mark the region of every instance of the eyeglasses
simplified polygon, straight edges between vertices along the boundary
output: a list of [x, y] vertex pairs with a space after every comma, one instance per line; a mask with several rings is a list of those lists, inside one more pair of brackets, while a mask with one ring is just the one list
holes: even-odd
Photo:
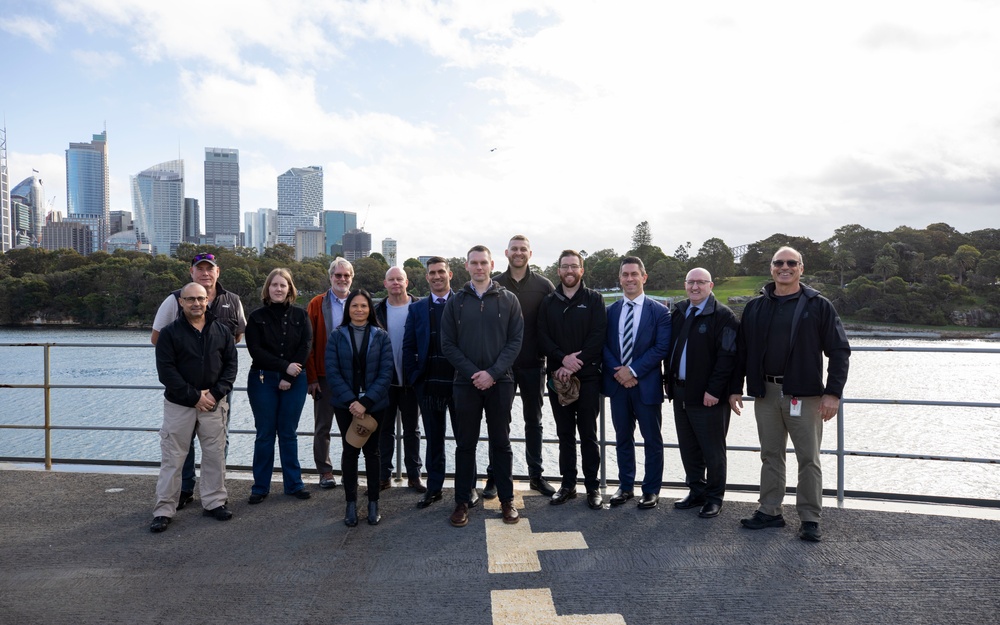
[[195, 256], [193, 260], [193, 264], [197, 264], [198, 262], [205, 261], [214, 261], [215, 259], [214, 254], [208, 253], [202, 253]]
[[704, 286], [712, 282], [708, 280], [686, 280], [684, 284], [691, 286]]
[[208, 298], [204, 296], [199, 296], [197, 297], [181, 297], [180, 299], [186, 302], [191, 303], [203, 303], [207, 302]]
[[779, 259], [775, 260], [772, 260], [771, 264], [776, 268], [780, 268], [787, 265], [790, 268], [795, 268], [801, 263], [797, 260], [786, 260]]
[[341, 279], [348, 279], [352, 278], [352, 274], [342, 273], [335, 273], [332, 275], [336, 278]]
[[577, 264], [562, 264], [557, 267], [561, 270], [573, 270], [573, 271], [581, 269], [581, 266]]

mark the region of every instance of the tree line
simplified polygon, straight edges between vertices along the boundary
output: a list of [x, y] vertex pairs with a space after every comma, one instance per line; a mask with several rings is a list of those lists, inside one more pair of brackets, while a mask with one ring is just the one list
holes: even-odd
[[[963, 233], [942, 222], [919, 230], [902, 225], [889, 233], [871, 230], [856, 224], [842, 226], [825, 242], [779, 233], [749, 245], [738, 261], [729, 245], [720, 238], [707, 239], [694, 253], [690, 242], [678, 246], [671, 256], [654, 244], [648, 221], [635, 226], [630, 249], [622, 255], [609, 247], [590, 253], [580, 250], [585, 259], [585, 281], [592, 289], [617, 289], [620, 258], [629, 254], [642, 258], [649, 274], [648, 291], [681, 290], [686, 272], [697, 265], [710, 270], [717, 285], [734, 276], [760, 276], [762, 284], [768, 278], [770, 257], [781, 245], [790, 245], [803, 253], [806, 282], [830, 298], [843, 316], [857, 320], [944, 326], [963, 316], [963, 325], [996, 326], [1000, 317], [1000, 228]], [[154, 256], [134, 251], [98, 252], [85, 257], [72, 250], [13, 249], [0, 257], [0, 324], [71, 320], [89, 326], [149, 326], [164, 296], [189, 281], [189, 261], [197, 252], [214, 252], [221, 268], [220, 284], [240, 296], [248, 312], [260, 306], [260, 289], [268, 273], [275, 267], [289, 267], [303, 302], [330, 287], [327, 270], [332, 257], [322, 256], [296, 262], [292, 246], [279, 244], [258, 255], [254, 248], [230, 249], [184, 243], [173, 256]], [[365, 288], [377, 296], [384, 295], [383, 281], [388, 265], [379, 253], [355, 261], [354, 288]], [[420, 261], [410, 258], [403, 263], [413, 295], [422, 296], [429, 293]], [[463, 258], [450, 258], [454, 289], [469, 281]], [[556, 263], [535, 269], [557, 283]]]

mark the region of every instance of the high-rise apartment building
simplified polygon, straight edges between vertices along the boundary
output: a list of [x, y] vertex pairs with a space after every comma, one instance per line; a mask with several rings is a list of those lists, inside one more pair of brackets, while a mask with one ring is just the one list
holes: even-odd
[[[206, 229], [206, 243], [230, 246], [240, 232], [240, 189], [239, 150], [230, 148], [205, 148], [204, 176], [205, 190], [204, 204]], [[217, 241], [215, 235], [221, 235]]]
[[132, 200], [139, 242], [150, 245], [153, 254], [172, 254], [183, 237], [184, 187], [184, 170], [183, 160], [174, 160], [155, 165], [130, 178]]
[[354, 229], [344, 234], [343, 241], [343, 253], [345, 259], [352, 261], [369, 256], [371, 252], [371, 234], [359, 229]]
[[389, 238], [385, 238], [382, 242], [382, 255], [390, 267], [393, 267], [397, 265], [397, 243], [395, 239]]
[[201, 244], [201, 237], [200, 216], [201, 212], [198, 198], [184, 198], [183, 228], [182, 237], [183, 241], [197, 244]]
[[131, 211], [110, 211], [110, 224], [109, 228], [111, 236], [112, 235], [123, 232], [134, 231], [133, 221]]
[[62, 221], [55, 221], [46, 226], [42, 247], [47, 250], [72, 249], [83, 255], [88, 255], [95, 251], [92, 246], [93, 238], [91, 228], [87, 224], [76, 221], [69, 221], [68, 218]]
[[325, 232], [325, 248], [324, 253], [334, 256], [342, 253], [343, 245], [343, 237], [345, 233], [357, 228], [357, 216], [355, 212], [335, 211], [323, 211], [321, 215], [321, 226]]
[[66, 220], [86, 224], [91, 227], [91, 233], [94, 238], [92, 247], [95, 251], [105, 249], [110, 215], [110, 191], [108, 159], [107, 130], [99, 134], [93, 135], [91, 142], [71, 143], [66, 151], [66, 178], [67, 208]]
[[312, 228], [318, 226], [317, 218], [323, 208], [323, 171], [320, 165], [302, 168], [292, 168], [277, 177], [278, 242], [295, 246], [295, 230], [302, 228]]
[[295, 257], [298, 262], [308, 258], [314, 258], [323, 254], [325, 239], [325, 235], [323, 230], [319, 228], [301, 228], [296, 230]]

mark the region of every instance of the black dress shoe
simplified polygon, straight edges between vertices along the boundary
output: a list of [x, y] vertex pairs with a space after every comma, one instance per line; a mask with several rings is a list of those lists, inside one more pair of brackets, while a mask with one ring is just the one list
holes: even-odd
[[587, 492], [587, 498], [588, 506], [592, 509], [596, 510], [603, 509], [603, 499], [601, 494], [599, 490], [593, 490]]
[[699, 517], [704, 518], [713, 518], [718, 516], [722, 508], [722, 504], [720, 503], [710, 501], [704, 504], [698, 514]]
[[820, 542], [822, 538], [822, 535], [820, 531], [818, 522], [802, 522], [798, 534], [800, 539], [811, 542]]
[[706, 503], [706, 499], [702, 496], [696, 496], [692, 491], [687, 496], [675, 502], [674, 503], [674, 507], [678, 509], [689, 509], [704, 505]]
[[289, 494], [291, 496], [296, 498], [300, 500], [306, 500], [311, 498], [311, 494], [305, 489], [301, 489]]
[[638, 504], [638, 509], [651, 509], [656, 507], [658, 500], [658, 494], [652, 493], [644, 493], [641, 498]]
[[577, 496], [577, 492], [575, 488], [571, 489], [566, 487], [562, 487], [552, 495], [550, 499], [550, 505], [560, 505]]
[[162, 532], [166, 530], [171, 521], [171, 517], [160, 516], [156, 516], [153, 520], [150, 526], [150, 531], [153, 533], [158, 533]]
[[225, 505], [221, 505], [210, 510], [207, 509], [203, 511], [203, 515], [212, 517], [220, 521], [229, 521], [233, 516], [231, 511], [229, 511]]
[[358, 523], [356, 501], [347, 502], [344, 522], [347, 527], [355, 527]]
[[497, 488], [495, 482], [492, 478], [488, 478], [482, 491], [482, 497], [486, 499], [493, 499], [497, 497]]
[[178, 502], [175, 510], [182, 510], [186, 505], [194, 500], [193, 492], [185, 491], [180, 491]]
[[368, 506], [368, 514], [367, 521], [369, 525], [376, 525], [380, 522], [381, 518], [378, 509], [379, 506], [378, 501], [369, 501]]
[[481, 499], [480, 495], [477, 489], [473, 488], [470, 495], [470, 499], [468, 503], [468, 506], [470, 509], [476, 507], [480, 503]]
[[556, 489], [543, 477], [539, 476], [539, 477], [530, 478], [529, 483], [529, 488], [541, 493], [544, 496], [551, 497], [556, 493]]
[[260, 504], [267, 496], [267, 494], [251, 493], [248, 500], [248, 504], [253, 505]]
[[422, 509], [428, 507], [434, 502], [442, 499], [442, 493], [439, 489], [438, 491], [427, 491], [423, 496], [418, 502], [417, 507]]
[[634, 492], [630, 490], [626, 491], [619, 488], [610, 499], [609, 502], [611, 506], [619, 506], [623, 504], [634, 497]]

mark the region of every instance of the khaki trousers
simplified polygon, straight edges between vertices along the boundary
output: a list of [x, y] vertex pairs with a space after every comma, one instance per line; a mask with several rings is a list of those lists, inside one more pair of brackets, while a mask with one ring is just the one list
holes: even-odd
[[229, 411], [228, 403], [223, 399], [217, 402], [214, 412], [204, 412], [164, 400], [164, 419], [160, 430], [161, 466], [156, 488], [157, 499], [152, 516], [173, 517], [176, 511], [180, 489], [182, 468], [190, 447], [193, 433], [197, 432], [202, 452], [201, 477], [199, 489], [203, 509], [210, 510], [224, 504], [229, 496], [225, 486], [225, 457], [226, 427]]
[[754, 406], [761, 452], [761, 466], [759, 510], [767, 515], [779, 515], [786, 487], [786, 449], [788, 438], [792, 441], [798, 465], [798, 479], [796, 491], [796, 509], [802, 522], [819, 522], [822, 514], [822, 473], [820, 459], [823, 423], [819, 410], [821, 400], [819, 396], [797, 398], [802, 404], [801, 416], [790, 416], [790, 395], [782, 395], [781, 384], [766, 383], [765, 397], [755, 399]]

